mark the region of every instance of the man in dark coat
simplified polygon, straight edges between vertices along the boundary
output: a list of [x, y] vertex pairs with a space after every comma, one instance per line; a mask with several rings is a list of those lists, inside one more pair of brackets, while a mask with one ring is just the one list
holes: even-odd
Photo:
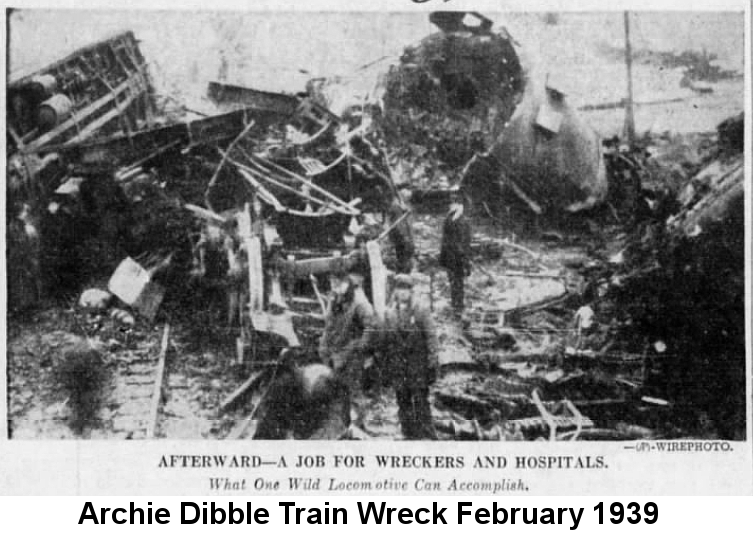
[[410, 223], [409, 216], [405, 216], [407, 209], [396, 197], [392, 202], [387, 213], [388, 220], [387, 224], [391, 225], [395, 224], [389, 235], [395, 251], [396, 263], [396, 271], [399, 273], [411, 273], [413, 266], [413, 258], [415, 254], [415, 248]]
[[450, 207], [444, 222], [439, 265], [447, 269], [451, 287], [451, 298], [452, 306], [456, 314], [462, 313], [464, 306], [464, 278], [470, 274], [471, 267], [470, 260], [471, 230], [470, 225], [464, 214], [464, 208], [462, 196], [456, 188], [451, 194]]
[[384, 322], [382, 352], [387, 360], [386, 367], [395, 390], [399, 409], [398, 414], [404, 438], [408, 440], [436, 440], [436, 433], [433, 425], [429, 400], [429, 388], [436, 378], [438, 367], [438, 345], [435, 328], [429, 311], [417, 303], [413, 296], [413, 282], [410, 275], [401, 274], [396, 277], [391, 305], [386, 312]]
[[355, 413], [356, 424], [362, 424], [365, 416], [359, 402], [363, 392], [362, 384], [364, 364], [377, 331], [376, 317], [372, 306], [365, 294], [355, 274], [344, 274], [340, 273], [332, 277], [332, 295], [325, 319], [325, 326], [319, 345], [319, 355], [322, 361], [333, 369], [337, 380], [343, 383], [348, 389]]

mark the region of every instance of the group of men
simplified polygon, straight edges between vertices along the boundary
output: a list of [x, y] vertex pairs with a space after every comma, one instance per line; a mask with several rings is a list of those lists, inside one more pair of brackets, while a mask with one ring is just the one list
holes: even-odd
[[[429, 388], [436, 379], [439, 365], [437, 336], [431, 313], [414, 297], [414, 279], [409, 273], [411, 264], [403, 261], [398, 264], [392, 287], [392, 293], [383, 320], [379, 321], [363, 289], [361, 277], [355, 273], [339, 273], [331, 278], [332, 295], [327, 311], [324, 330], [319, 345], [319, 355], [323, 362], [331, 367], [336, 377], [348, 390], [356, 425], [364, 425], [363, 388], [363, 373], [367, 360], [371, 359], [383, 378], [394, 387], [398, 405], [398, 414], [404, 438], [409, 440], [436, 439], [429, 401]], [[451, 286], [452, 306], [456, 316], [462, 312], [464, 296], [463, 283], [470, 270], [470, 226], [463, 212], [462, 198], [458, 192], [453, 192], [449, 212], [444, 223], [442, 244], [439, 262], [448, 272]]]
[[369, 358], [395, 390], [398, 403], [398, 413], [404, 439], [436, 439], [428, 398], [430, 385], [436, 377], [438, 365], [436, 332], [430, 313], [413, 298], [413, 278], [408, 274], [398, 274], [394, 279], [392, 296], [382, 322], [378, 319], [361, 285], [360, 277], [354, 273], [344, 273], [333, 277], [332, 297], [327, 312], [324, 331], [320, 340], [319, 355], [323, 362], [331, 367], [336, 377], [347, 389], [355, 419], [354, 424], [363, 427], [365, 415], [363, 388], [363, 373]]
[[[392, 279], [391, 292], [384, 315], [379, 319], [367, 295], [368, 282], [358, 267], [333, 273], [330, 278], [330, 298], [326, 308], [325, 326], [320, 339], [316, 363], [296, 364], [292, 361], [281, 367], [265, 398], [255, 438], [278, 439], [293, 436], [299, 438], [337, 438], [351, 424], [367, 432], [364, 386], [367, 368], [374, 371], [369, 376], [394, 388], [398, 405], [398, 415], [403, 436], [407, 440], [433, 440], [437, 438], [432, 418], [429, 391], [437, 377], [439, 365], [437, 335], [431, 313], [414, 294], [414, 248], [410, 223], [394, 205], [388, 214], [388, 221], [392, 228], [390, 236], [395, 249], [395, 275]], [[457, 318], [463, 309], [463, 282], [469, 271], [470, 228], [463, 210], [462, 198], [456, 190], [452, 194], [449, 212], [444, 222], [442, 244], [439, 262], [448, 272], [451, 288], [453, 310]]]

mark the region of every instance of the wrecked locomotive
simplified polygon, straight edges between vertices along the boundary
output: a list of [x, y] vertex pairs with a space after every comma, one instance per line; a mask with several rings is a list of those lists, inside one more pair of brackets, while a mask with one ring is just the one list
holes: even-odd
[[[536, 214], [574, 213], [593, 208], [605, 200], [609, 191], [600, 138], [568, 102], [568, 89], [553, 75], [536, 73], [526, 60], [517, 43], [505, 28], [493, 29], [493, 21], [478, 13], [454, 12], [433, 12], [429, 20], [441, 30], [406, 48], [398, 60], [380, 61], [350, 78], [314, 81], [309, 89], [322, 103], [336, 110], [356, 110], [368, 116], [368, 126], [383, 137], [396, 176], [418, 189], [441, 189], [458, 182], [475, 206], [498, 213], [511, 205]], [[363, 79], [370, 74], [376, 73], [374, 84], [364, 90]]]

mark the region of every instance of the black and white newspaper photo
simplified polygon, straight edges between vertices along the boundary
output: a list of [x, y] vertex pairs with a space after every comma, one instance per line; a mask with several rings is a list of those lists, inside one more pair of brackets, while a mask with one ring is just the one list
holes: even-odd
[[198, 3], [134, 2], [11, 3], [5, 6], [4, 174], [3, 349], [0, 365], [0, 494], [404, 494], [408, 495], [643, 494], [750, 494], [753, 490], [753, 442], [751, 438], [750, 3], [746, 1], [659, 2], [405, 0], [363, 3], [321, 2]]

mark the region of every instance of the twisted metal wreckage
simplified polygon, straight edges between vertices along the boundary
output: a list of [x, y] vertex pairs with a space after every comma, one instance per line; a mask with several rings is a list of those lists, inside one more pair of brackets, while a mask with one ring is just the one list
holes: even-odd
[[[123, 304], [123, 321], [136, 322], [128, 308], [151, 321], [157, 316], [167, 286], [178, 292], [198, 280], [226, 294], [228, 324], [237, 326], [237, 360], [251, 376], [218, 406], [219, 415], [251, 404], [253, 409], [228, 435], [268, 437], [270, 418], [289, 418], [292, 423], [280, 433], [309, 438], [361, 437], [358, 429], [349, 429], [335, 393], [322, 399], [327, 408], [311, 413], [299, 384], [329, 380], [325, 366], [296, 363], [297, 352], [278, 350], [305, 347], [311, 340], [301, 340], [301, 321], [321, 325], [329, 273], [354, 269], [362, 273], [377, 315], [384, 313], [395, 258], [389, 242], [410, 211], [401, 192], [412, 188], [414, 202], [446, 188], [436, 176], [459, 183], [474, 204], [499, 217], [513, 207], [544, 218], [591, 210], [607, 202], [613, 191], [634, 179], [639, 163], [626, 155], [606, 154], [597, 136], [568, 104], [566, 92], [551, 78], [542, 83], [527, 75], [511, 36], [480, 14], [434, 13], [430, 17], [440, 30], [408, 49], [395, 65], [373, 64], [349, 79], [312, 80], [304, 95], [278, 94], [212, 81], [207, 94], [220, 113], [185, 122], [171, 122], [161, 113], [136, 39], [130, 31], [80, 50], [42, 70], [11, 82], [8, 87], [8, 282], [10, 310], [35, 306], [43, 296], [76, 286], [106, 269], [111, 271], [108, 292], [83, 294], [81, 305], [102, 306], [114, 295]], [[590, 278], [596, 272], [601, 295], [623, 305], [656, 340], [680, 340], [677, 351], [690, 351], [699, 338], [696, 322], [678, 322], [678, 312], [705, 306], [716, 323], [714, 336], [702, 336], [704, 351], [725, 356], [723, 376], [738, 383], [742, 271], [736, 260], [716, 268], [708, 262], [742, 254], [742, 148], [732, 148], [691, 180], [680, 198], [680, 209], [652, 216], [630, 238], [619, 260], [581, 267]], [[632, 353], [595, 352], [583, 347], [581, 334], [567, 349], [568, 364], [552, 366], [553, 354], [511, 358], [496, 367], [497, 374], [478, 382], [435, 392], [436, 405], [451, 416], [437, 423], [446, 436], [464, 439], [547, 438], [552, 440], [654, 437], [649, 424], [672, 405], [647, 389], [663, 351]], [[588, 300], [561, 287], [546, 299], [505, 310], [505, 327], [531, 329], [536, 319]], [[169, 325], [163, 336], [146, 436], [153, 436], [161, 397]], [[487, 336], [496, 319], [473, 319], [470, 333], [487, 333], [474, 342], [495, 346], [510, 336], [508, 330]], [[710, 284], [719, 293], [691, 304], [677, 288], [681, 279], [701, 297]], [[690, 360], [685, 377], [709, 371], [707, 356]], [[619, 410], [647, 426], [609, 427]], [[659, 393], [690, 397], [679, 379]], [[493, 243], [529, 257], [536, 254], [509, 240]], [[717, 417], [720, 421], [738, 418], [737, 399]], [[382, 69], [377, 83], [361, 89], [369, 69]], [[267, 399], [286, 399], [287, 416]], [[712, 393], [704, 407], [719, 405], [721, 397]], [[661, 287], [649, 307], [641, 298]], [[552, 277], [535, 266], [529, 277]]]

